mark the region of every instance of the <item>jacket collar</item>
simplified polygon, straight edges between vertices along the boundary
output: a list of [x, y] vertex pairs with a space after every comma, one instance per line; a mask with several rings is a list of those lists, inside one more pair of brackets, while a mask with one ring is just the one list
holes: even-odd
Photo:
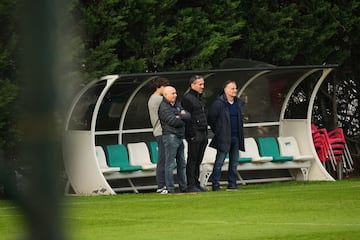
[[[243, 108], [244, 104], [244, 103], [240, 98], [236, 97], [234, 97], [234, 103], [237, 103], [237, 101], [240, 106], [240, 108]], [[226, 103], [228, 102], [226, 97], [224, 93], [222, 94], [218, 97], [218, 98], [225, 103]]]
[[202, 97], [202, 93], [200, 93], [192, 89], [191, 90], [190, 88], [189, 93], [193, 95], [197, 98], [201, 98]]
[[[225, 94], [224, 93], [219, 96], [219, 97], [223, 102], [227, 103], [228, 101]], [[236, 97], [234, 97], [234, 102], [237, 102], [238, 100], [238, 98]]]
[[176, 106], [177, 102], [176, 102], [173, 104], [168, 101], [165, 97], [163, 97], [163, 101], [171, 106]]

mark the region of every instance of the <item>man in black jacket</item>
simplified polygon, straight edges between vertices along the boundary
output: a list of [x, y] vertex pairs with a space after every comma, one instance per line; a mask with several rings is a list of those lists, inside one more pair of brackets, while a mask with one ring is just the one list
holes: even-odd
[[237, 190], [237, 167], [239, 155], [239, 150], [245, 151], [244, 141], [242, 108], [244, 103], [237, 97], [237, 84], [233, 81], [226, 81], [224, 85], [223, 92], [212, 104], [209, 110], [208, 117], [208, 121], [212, 131], [214, 132], [214, 136], [209, 146], [217, 149], [216, 159], [214, 164], [212, 176], [212, 188], [214, 192], [220, 190], [220, 183], [221, 170], [227, 153], [229, 153], [228, 190]]
[[190, 119], [190, 114], [183, 110], [181, 106], [176, 101], [177, 94], [175, 88], [171, 86], [165, 86], [163, 92], [163, 100], [159, 107], [159, 118], [161, 123], [163, 138], [163, 142], [165, 150], [165, 180], [166, 188], [169, 193], [174, 193], [174, 185], [173, 170], [176, 164], [180, 191], [185, 193], [187, 189], [186, 170], [186, 163], [184, 157], [184, 146], [183, 139], [185, 131], [185, 124], [184, 120]]
[[189, 192], [197, 192], [204, 191], [204, 189], [200, 187], [199, 177], [200, 167], [208, 141], [207, 136], [207, 111], [205, 103], [203, 100], [202, 95], [204, 90], [205, 84], [203, 76], [195, 75], [190, 78], [190, 90], [186, 93], [182, 99], [181, 104], [185, 110], [191, 114], [191, 120], [186, 122], [185, 133], [185, 137], [188, 143], [188, 155], [186, 169], [188, 189]]

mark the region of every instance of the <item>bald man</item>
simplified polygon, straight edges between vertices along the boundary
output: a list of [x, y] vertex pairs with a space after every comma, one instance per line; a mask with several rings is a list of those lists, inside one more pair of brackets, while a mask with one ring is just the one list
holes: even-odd
[[165, 180], [166, 188], [168, 193], [175, 193], [173, 170], [176, 165], [180, 192], [186, 192], [187, 188], [186, 167], [186, 163], [184, 157], [184, 147], [183, 140], [185, 133], [185, 121], [190, 120], [190, 114], [183, 110], [179, 103], [176, 102], [177, 96], [176, 89], [172, 86], [165, 86], [163, 92], [163, 100], [159, 107], [159, 117], [162, 129], [162, 136], [165, 152]]

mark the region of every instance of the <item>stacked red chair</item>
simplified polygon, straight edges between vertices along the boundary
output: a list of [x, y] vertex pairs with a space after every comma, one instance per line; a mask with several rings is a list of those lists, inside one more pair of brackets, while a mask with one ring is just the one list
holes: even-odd
[[349, 171], [352, 171], [354, 162], [353, 161], [348, 148], [342, 128], [336, 128], [328, 132], [328, 134], [329, 142], [333, 151], [336, 161], [343, 161], [345, 169]]
[[312, 132], [312, 136], [315, 148], [317, 152], [318, 156], [320, 160], [320, 161], [324, 163], [327, 159], [326, 158], [326, 153], [325, 155], [326, 149], [326, 145], [324, 144], [324, 140], [322, 135], [321, 134], [318, 130], [316, 126], [312, 124], [311, 128]]
[[351, 157], [350, 152], [346, 143], [345, 137], [342, 128], [337, 128], [328, 132], [325, 128], [319, 128], [312, 124], [311, 128], [314, 145], [320, 160], [327, 169], [331, 166], [331, 170], [335, 172], [339, 161], [342, 161], [344, 165], [344, 170], [347, 170], [348, 172], [353, 171], [353, 167], [354, 163]]
[[[328, 135], [327, 130], [324, 128], [317, 128], [313, 123], [311, 127], [312, 131], [312, 136], [315, 148], [317, 152], [317, 154], [320, 160], [326, 168], [331, 167], [333, 171], [336, 171], [336, 162], [335, 157], [333, 153]], [[332, 164], [331, 165], [330, 167], [328, 163]]]

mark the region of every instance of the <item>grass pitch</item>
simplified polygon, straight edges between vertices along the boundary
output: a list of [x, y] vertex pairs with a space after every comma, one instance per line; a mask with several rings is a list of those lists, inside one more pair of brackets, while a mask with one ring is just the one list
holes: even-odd
[[[287, 182], [241, 186], [238, 191], [228, 191], [164, 195], [154, 193], [132, 194], [119, 194], [115, 196], [75, 197], [66, 197], [63, 202], [64, 208], [63, 222], [68, 239], [99, 239], [103, 240], [112, 239], [172, 239], [200, 240], [211, 239], [222, 239], [226, 240], [237, 239], [268, 240], [297, 239], [358, 240], [360, 236], [360, 180], [354, 179], [334, 182]], [[21, 216], [10, 201], [0, 201], [0, 231], [1, 239], [13, 239], [24, 231]]]

